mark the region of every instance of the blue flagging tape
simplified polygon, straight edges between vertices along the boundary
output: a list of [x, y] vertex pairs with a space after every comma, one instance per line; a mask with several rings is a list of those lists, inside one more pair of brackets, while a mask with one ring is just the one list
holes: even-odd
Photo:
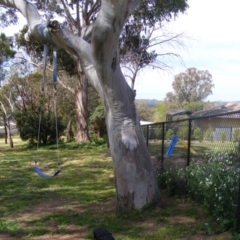
[[57, 82], [57, 50], [55, 46], [53, 49], [53, 73], [52, 78], [54, 83]]
[[52, 78], [54, 83], [57, 82], [57, 75], [53, 74]]

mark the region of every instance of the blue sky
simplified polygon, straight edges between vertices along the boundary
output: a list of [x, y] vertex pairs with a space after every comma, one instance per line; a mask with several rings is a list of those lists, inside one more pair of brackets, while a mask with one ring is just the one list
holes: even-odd
[[[213, 93], [205, 100], [210, 101], [240, 101], [240, 35], [239, 30], [240, 16], [239, 12], [240, 6], [239, 0], [203, 0], [199, 1], [195, 0], [187, 0], [190, 7], [186, 14], [179, 16], [176, 20], [169, 23], [165, 26], [170, 32], [179, 33], [184, 32], [188, 39], [184, 40], [186, 47], [185, 51], [182, 49], [174, 50], [183, 57], [184, 65], [175, 60], [171, 62], [172, 69], [171, 72], [166, 72], [154, 70], [146, 70], [140, 73], [136, 81], [135, 87], [137, 92], [137, 99], [152, 99], [163, 100], [167, 92], [172, 91], [172, 82], [175, 75], [190, 67], [194, 67], [201, 70], [208, 70], [212, 75], [214, 84]], [[11, 35], [11, 33], [16, 32], [19, 27], [15, 27], [10, 30], [3, 30], [6, 34]]]
[[186, 46], [187, 50], [178, 50], [178, 53], [182, 56], [185, 66], [181, 65], [180, 61], [173, 61], [172, 66], [172, 72], [161, 72], [154, 70], [145, 71], [139, 75], [136, 85], [137, 95], [137, 99], [154, 99], [163, 100], [167, 92], [172, 91], [172, 82], [175, 75], [190, 67], [194, 67], [201, 70], [207, 70], [211, 73], [215, 87], [213, 89], [213, 94], [209, 96], [206, 100], [211, 101], [240, 101], [240, 34], [239, 30], [240, 16], [239, 12], [240, 4], [239, 0], [230, 0], [226, 1], [220, 0], [203, 0], [199, 1], [193, 0], [188, 0], [189, 6], [187, 13], [178, 17], [175, 21], [168, 24], [167, 27], [170, 31], [177, 33], [184, 32], [189, 38], [184, 41]]

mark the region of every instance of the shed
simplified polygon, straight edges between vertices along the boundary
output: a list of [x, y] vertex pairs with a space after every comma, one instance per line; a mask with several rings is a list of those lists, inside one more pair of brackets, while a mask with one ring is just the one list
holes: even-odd
[[221, 139], [221, 135], [225, 135], [227, 141], [232, 141], [237, 132], [240, 132], [240, 103], [233, 102], [235, 103], [230, 103], [213, 108], [208, 110], [204, 110], [193, 113], [190, 117], [193, 118], [193, 127], [196, 128], [200, 128], [204, 135], [208, 134], [210, 137], [212, 141], [220, 141]]

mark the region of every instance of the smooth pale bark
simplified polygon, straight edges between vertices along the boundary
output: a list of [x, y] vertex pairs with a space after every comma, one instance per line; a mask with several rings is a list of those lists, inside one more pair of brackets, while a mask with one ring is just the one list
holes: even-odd
[[[102, 0], [100, 11], [92, 29], [91, 45], [79, 37], [70, 32], [66, 29], [61, 28], [56, 22], [49, 23], [47, 32], [44, 24], [36, 20], [36, 25], [31, 24], [30, 28], [32, 35], [42, 41], [52, 41], [57, 45], [80, 59], [81, 66], [85, 75], [98, 92], [104, 105], [107, 129], [109, 138], [110, 150], [114, 165], [115, 182], [117, 194], [117, 212], [125, 212], [134, 208], [139, 209], [149, 204], [159, 204], [159, 192], [155, 172], [151, 163], [148, 151], [141, 129], [134, 104], [135, 94], [133, 90], [128, 85], [121, 71], [119, 62], [118, 43], [119, 36], [126, 20], [136, 6], [141, 1], [127, 0]], [[32, 22], [33, 14], [26, 10], [30, 4], [22, 0], [17, 1], [11, 0], [0, 0], [0, 4], [9, 5], [10, 1], [13, 6], [21, 11], [24, 11], [23, 15], [27, 17], [28, 21]], [[44, 34], [38, 31], [45, 31]], [[19, 4], [26, 5], [20, 7]], [[30, 10], [33, 11], [33, 6]]]
[[1, 103], [3, 102], [0, 102], [0, 106], [2, 110], [4, 115], [3, 118], [4, 122], [5, 136], [5, 143], [7, 143], [6, 139], [7, 140], [9, 140], [10, 148], [11, 148], [15, 147], [13, 146], [13, 142], [11, 134], [11, 127], [9, 117], [8, 118], [6, 110], [3, 104]]

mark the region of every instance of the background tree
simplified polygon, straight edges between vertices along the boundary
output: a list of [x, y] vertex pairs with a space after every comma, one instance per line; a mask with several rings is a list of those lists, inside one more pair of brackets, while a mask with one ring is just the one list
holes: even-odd
[[147, 107], [145, 103], [143, 102], [145, 101], [139, 101], [136, 103], [136, 107], [138, 115], [140, 120], [147, 121], [152, 121], [153, 115], [153, 111]]
[[0, 36], [0, 87], [2, 86], [1, 82], [4, 81], [6, 73], [6, 68], [8, 64], [8, 61], [14, 57], [16, 52], [13, 49], [13, 39], [12, 37], [8, 37], [3, 33], [1, 33]]
[[[147, 19], [143, 20], [141, 16], [137, 13], [133, 15], [133, 19], [129, 19], [124, 28], [121, 34], [120, 39], [119, 45], [120, 49], [120, 58], [121, 64], [124, 69], [125, 76], [130, 82], [131, 88], [134, 89], [136, 79], [140, 71], [148, 67], [152, 69], [161, 70], [167, 70], [172, 67], [166, 63], [172, 58], [178, 58], [180, 61], [181, 59], [180, 55], [176, 51], [177, 48], [183, 48], [184, 44], [183, 40], [185, 36], [183, 33], [172, 33], [167, 31], [163, 23], [159, 24], [159, 19], [156, 18], [151, 20], [151, 23], [146, 23]], [[176, 5], [180, 4], [183, 1], [176, 1]], [[149, 8], [151, 14], [154, 15], [154, 9], [150, 10]], [[168, 50], [170, 49], [174, 51]]]
[[6, 27], [10, 25], [15, 24], [18, 22], [18, 18], [17, 13], [16, 15], [17, 10], [12, 8], [8, 8], [4, 6], [3, 5], [0, 9], [0, 27]]
[[200, 101], [196, 102], [194, 102], [186, 103], [184, 107], [183, 108], [190, 111], [194, 112], [203, 110], [204, 108], [205, 103]]
[[130, 76], [126, 75], [131, 78], [131, 86], [133, 90], [138, 72], [148, 66], [154, 69], [159, 69], [163, 70], [171, 68], [166, 62], [173, 57], [182, 58], [175, 52], [169, 51], [169, 47], [177, 48], [184, 47], [183, 39], [184, 35], [183, 33], [170, 33], [165, 26], [166, 23], [170, 21], [173, 17], [177, 17], [180, 12], [182, 13], [186, 11], [187, 6], [187, 1], [183, 0], [175, 0], [171, 2], [168, 0], [157, 1], [151, 0], [145, 0], [140, 3], [138, 8], [134, 11], [132, 15], [128, 20], [121, 34], [120, 41], [120, 53], [122, 53], [121, 61], [124, 67], [130, 72]]
[[[85, 77], [80, 70], [79, 71], [76, 59], [69, 57], [68, 53], [62, 49], [58, 49], [58, 75], [61, 77], [58, 80], [60, 86], [66, 89], [72, 94], [75, 101], [75, 126], [76, 130], [75, 139], [77, 143], [85, 142], [89, 142], [88, 123], [87, 125], [88, 117], [88, 112], [87, 89], [87, 85]], [[19, 48], [23, 48], [32, 59], [31, 63], [36, 66], [41, 65], [43, 58], [43, 44], [38, 42], [28, 42], [23, 38], [27, 31], [27, 27], [24, 27], [19, 34], [16, 34], [16, 42]], [[49, 64], [51, 65], [53, 60], [52, 55], [53, 49], [50, 44], [48, 47], [48, 54]], [[68, 124], [68, 128], [71, 129], [71, 125], [73, 122], [71, 117]], [[51, 71], [51, 66], [47, 68]]]
[[154, 110], [154, 121], [157, 122], [165, 122], [166, 120], [166, 115], [168, 111], [166, 102], [164, 101], [160, 103], [159, 103]]
[[7, 140], [9, 140], [10, 147], [13, 148], [13, 142], [11, 134], [11, 121], [12, 113], [10, 110], [8, 113], [3, 102], [1, 100], [0, 102], [0, 114], [2, 115], [3, 125], [4, 123], [5, 137], [5, 142], [7, 145]]
[[[39, 126], [40, 110], [42, 113], [41, 127], [39, 132], [40, 134], [40, 143], [56, 143], [56, 133], [55, 114], [53, 98], [53, 88], [52, 84], [47, 84], [45, 88], [44, 96], [41, 95], [40, 86], [42, 75], [38, 73], [34, 73], [25, 77], [21, 77], [15, 76], [10, 79], [7, 84], [4, 85], [1, 91], [2, 93], [6, 92], [10, 92], [12, 101], [15, 111], [13, 112], [14, 120], [16, 121], [18, 130], [23, 141], [24, 140], [29, 140], [31, 144], [38, 140], [38, 130]], [[64, 126], [62, 122], [60, 117], [58, 117], [58, 132], [59, 134], [58, 138], [63, 134]]]
[[[104, 107], [107, 128], [110, 145], [110, 150], [113, 161], [117, 199], [117, 212], [127, 212], [134, 208], [140, 209], [149, 204], [158, 204], [160, 196], [155, 173], [150, 161], [148, 150], [141, 129], [134, 102], [135, 98], [135, 93], [129, 86], [126, 81], [121, 70], [119, 59], [119, 37], [127, 20], [136, 8], [141, 16], [145, 20], [145, 24], [150, 24], [156, 17], [161, 23], [162, 19], [170, 20], [180, 12], [184, 12], [187, 7], [186, 1], [182, 0], [180, 5], [176, 5], [176, 0], [172, 1], [166, 0], [160, 2], [157, 0], [148, 0], [144, 1], [136, 0], [119, 0], [111, 1], [107, 0], [95, 1], [81, 1], [83, 8], [82, 14], [83, 18], [83, 27], [80, 34], [79, 24], [77, 24], [77, 32], [72, 31], [70, 27], [68, 29], [63, 27], [59, 22], [55, 21], [44, 22], [38, 12], [36, 7], [32, 4], [23, 0], [0, 0], [0, 5], [16, 8], [27, 18], [29, 29], [27, 36], [30, 41], [30, 35], [43, 42], [51, 42], [64, 49], [74, 57], [79, 59], [79, 66], [89, 81], [97, 91], [100, 97]], [[61, 0], [63, 5], [65, 0]]]
[[[16, 52], [13, 49], [13, 41], [12, 37], [8, 37], [3, 33], [1, 33], [0, 36], [0, 88], [1, 86], [3, 81], [5, 80], [7, 71], [5, 70], [9, 66], [8, 62], [13, 58], [14, 58]], [[5, 143], [7, 143], [8, 139], [10, 144], [11, 149], [13, 146], [13, 141], [12, 141], [10, 125], [12, 114], [12, 110], [11, 106], [9, 109], [9, 104], [11, 105], [9, 96], [9, 92], [4, 94], [0, 94], [0, 104], [2, 119], [4, 124], [5, 136]], [[6, 10], [4, 14], [0, 16], [0, 19], [2, 19], [2, 25], [7, 25], [8, 19], [7, 21], [7, 16], [11, 15], [14, 11], [10, 11]], [[13, 22], [15, 21], [13, 17]]]
[[194, 102], [198, 102], [202, 101], [207, 98], [211, 93], [212, 95], [212, 89], [214, 86], [212, 78], [212, 75], [206, 70], [198, 70], [195, 68], [190, 68], [186, 70], [186, 71], [175, 76], [172, 84], [173, 90], [173, 92], [170, 92], [166, 94], [166, 96], [165, 100], [176, 106], [176, 108], [183, 108], [185, 104]]

